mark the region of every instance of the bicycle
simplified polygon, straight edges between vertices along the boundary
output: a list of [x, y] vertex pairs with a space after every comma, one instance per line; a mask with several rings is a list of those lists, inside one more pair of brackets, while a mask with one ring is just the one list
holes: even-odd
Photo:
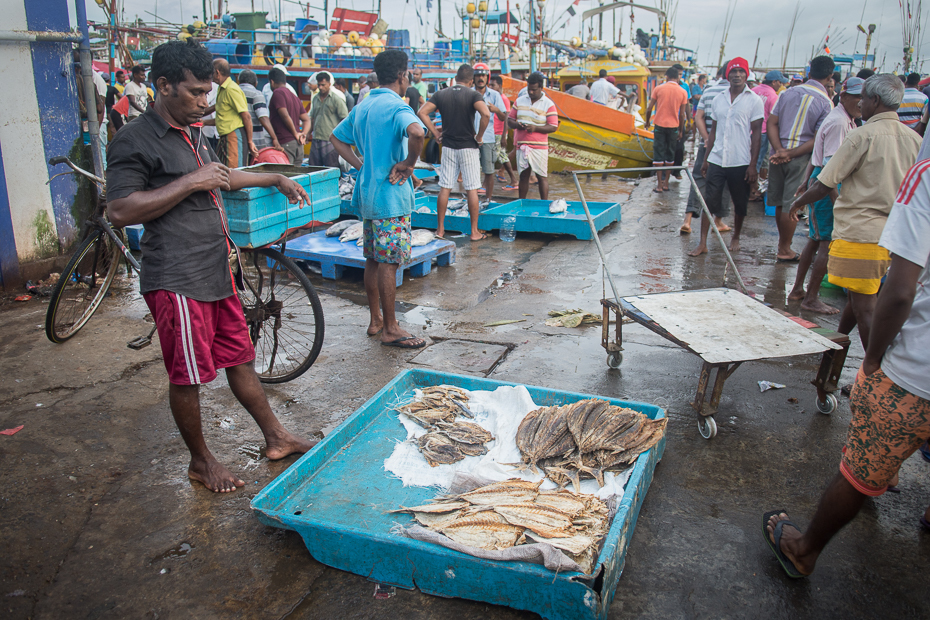
[[[283, 383], [299, 377], [315, 362], [321, 349], [325, 330], [322, 306], [316, 291], [303, 271], [275, 247], [253, 248], [235, 248], [240, 260], [230, 257], [245, 319], [256, 352], [255, 367], [260, 380], [265, 383]], [[61, 274], [53, 290], [46, 318], [46, 337], [58, 345], [73, 337], [91, 318], [107, 295], [118, 273], [122, 257], [132, 271], [140, 274], [141, 266], [126, 245], [122, 229], [114, 229], [106, 218], [105, 180], [77, 166], [66, 157], [55, 157], [48, 160], [51, 166], [67, 164], [73, 171], [56, 174], [52, 177], [77, 173], [93, 181], [96, 189], [94, 213], [85, 224], [81, 243]], [[136, 338], [126, 343], [130, 348], [140, 349], [150, 344], [155, 331], [154, 326], [147, 336]]]

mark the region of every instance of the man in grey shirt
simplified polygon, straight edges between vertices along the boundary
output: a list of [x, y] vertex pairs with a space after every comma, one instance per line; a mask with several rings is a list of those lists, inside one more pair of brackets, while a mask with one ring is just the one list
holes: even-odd
[[258, 150], [270, 147], [283, 151], [283, 149], [279, 143], [270, 122], [268, 106], [263, 95], [257, 88], [257, 75], [252, 71], [247, 69], [240, 72], [238, 79], [239, 86], [245, 95], [247, 100], [252, 123], [253, 142]]

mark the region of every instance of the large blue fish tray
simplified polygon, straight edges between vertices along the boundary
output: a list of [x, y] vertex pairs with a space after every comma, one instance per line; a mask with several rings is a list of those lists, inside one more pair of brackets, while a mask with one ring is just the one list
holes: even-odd
[[[363, 255], [362, 247], [357, 246], [355, 240], [343, 243], [339, 241], [339, 237], [325, 237], [325, 231], [319, 231], [288, 242], [285, 249], [285, 255], [297, 261], [308, 261], [320, 264], [323, 277], [329, 279], [341, 279], [345, 267], [365, 268], [366, 260]], [[436, 239], [427, 245], [412, 247], [410, 260], [398, 267], [396, 274], [396, 287], [402, 286], [404, 272], [414, 277], [427, 276], [431, 271], [432, 259], [436, 258], [438, 266], [447, 266], [454, 264], [456, 247], [454, 242], [441, 239]]]
[[[437, 230], [438, 222], [437, 207], [438, 197], [434, 195], [426, 195], [417, 199], [415, 209], [411, 215], [413, 227]], [[447, 209], [444, 219], [444, 229], [467, 233], [471, 232], [471, 221], [469, 216], [455, 216]], [[492, 209], [488, 208], [479, 213], [478, 228], [482, 230], [488, 230], [499, 229], [502, 217], [489, 214]], [[450, 199], [449, 203], [461, 204], [461, 199]], [[430, 212], [417, 212], [424, 207], [428, 208]], [[498, 206], [500, 204], [491, 202], [490, 207]]]
[[[581, 201], [569, 201], [566, 212], [553, 214], [548, 211], [552, 201], [524, 199], [498, 205], [493, 205], [483, 213], [489, 221], [497, 223], [493, 228], [500, 228], [499, 224], [507, 216], [516, 216], [515, 228], [516, 232], [528, 232], [571, 235], [583, 240], [589, 240], [593, 237]], [[588, 202], [587, 204], [596, 228], [598, 232], [620, 219], [620, 203]]]
[[[538, 564], [485, 560], [390, 532], [393, 525], [413, 523], [409, 515], [388, 513], [402, 506], [421, 505], [437, 495], [435, 488], [406, 487], [382, 468], [397, 442], [406, 439], [405, 430], [389, 406], [400, 398], [412, 396], [414, 388], [445, 384], [469, 390], [494, 390], [500, 386], [517, 384], [418, 369], [401, 372], [336, 429], [265, 488], [250, 503], [260, 521], [268, 525], [298, 532], [313, 557], [323, 564], [367, 577], [371, 581], [440, 596], [465, 598], [534, 612], [550, 620], [590, 620], [606, 618], [625, 560], [639, 512], [657, 464], [665, 449], [665, 439], [638, 457], [601, 550], [593, 577], [571, 572], [555, 573]], [[665, 417], [664, 409], [654, 405], [536, 387], [526, 386], [534, 401], [541, 406], [561, 405], [589, 398], [601, 398], [619, 406], [629, 407], [654, 419]]]

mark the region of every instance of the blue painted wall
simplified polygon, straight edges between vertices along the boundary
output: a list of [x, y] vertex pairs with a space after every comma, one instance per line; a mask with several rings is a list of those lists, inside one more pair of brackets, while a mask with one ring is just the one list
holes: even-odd
[[19, 270], [19, 263], [16, 250], [16, 244], [14, 236], [11, 218], [10, 206], [7, 193], [6, 178], [3, 165], [3, 148], [0, 144], [0, 288], [4, 287], [4, 281], [12, 283], [18, 280]]

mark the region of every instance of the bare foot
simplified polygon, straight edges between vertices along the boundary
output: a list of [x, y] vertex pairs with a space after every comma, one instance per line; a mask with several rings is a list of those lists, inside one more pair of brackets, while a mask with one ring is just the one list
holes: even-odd
[[804, 299], [806, 293], [804, 289], [797, 290], [792, 290], [786, 298], [790, 301], [795, 301]]
[[806, 300], [801, 304], [801, 308], [807, 310], [818, 313], [830, 315], [836, 314], [840, 312], [840, 310], [834, 307], [824, 303], [818, 299], [811, 301]]
[[[791, 526], [783, 526], [780, 542], [780, 549], [785, 555], [794, 565], [801, 574], [806, 575], [812, 574], [817, 557], [808, 560], [796, 553], [802, 534], [799, 530]], [[770, 540], [774, 543], [774, 530], [779, 521], [789, 520], [788, 516], [784, 513], [771, 517], [767, 525], [767, 529]]]
[[443, 238], [445, 233], [444, 229], [437, 229], [436, 233], [435, 231], [435, 236], [438, 238]]
[[318, 442], [315, 440], [308, 440], [289, 433], [278, 439], [267, 441], [266, 455], [269, 460], [278, 460], [283, 458], [292, 454], [302, 454], [313, 448]]
[[738, 239], [733, 239], [730, 244], [729, 246], [729, 250], [731, 253], [735, 253], [740, 251], [740, 244]]
[[705, 244], [701, 244], [689, 253], [689, 256], [695, 257], [708, 252], [707, 248]]
[[189, 478], [201, 482], [205, 487], [214, 492], [226, 493], [236, 490], [236, 488], [244, 486], [245, 482], [232, 474], [227, 468], [222, 465], [211, 456], [208, 460], [191, 460], [188, 471]]

